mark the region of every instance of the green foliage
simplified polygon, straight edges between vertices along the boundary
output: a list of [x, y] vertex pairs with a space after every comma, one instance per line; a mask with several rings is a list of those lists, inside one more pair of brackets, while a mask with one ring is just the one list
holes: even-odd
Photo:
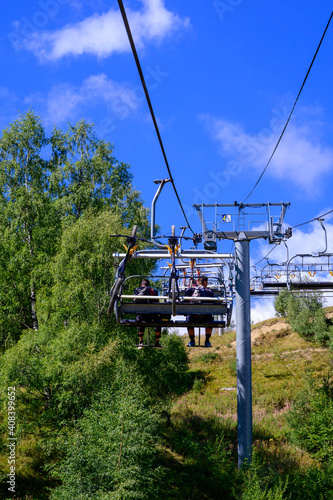
[[322, 466], [317, 466], [313, 465], [301, 470], [296, 469], [290, 472], [288, 486], [288, 494], [287, 498], [291, 500], [304, 500], [305, 498], [308, 500], [333, 500], [333, 461], [330, 460], [326, 463], [320, 465]]
[[296, 296], [290, 293], [289, 296], [287, 311], [289, 320], [290, 320], [291, 324], [303, 310], [307, 310], [311, 313], [312, 317], [317, 311], [323, 307], [323, 297], [319, 293], [313, 292], [303, 292]]
[[[113, 155], [113, 146], [105, 141], [98, 140], [91, 125], [81, 121], [66, 132], [55, 129], [50, 138], [46, 137], [41, 120], [30, 110], [4, 130], [0, 142], [0, 349], [3, 351], [18, 340], [23, 330], [31, 328], [38, 331], [39, 321], [50, 317], [56, 309], [57, 315], [68, 314], [68, 308], [73, 309], [74, 316], [81, 318], [82, 312], [89, 303], [83, 319], [94, 315], [100, 321], [105, 309], [105, 297], [110, 288], [114, 273], [111, 254], [117, 244], [116, 239], [111, 245], [108, 235], [115, 232], [128, 233], [127, 228], [136, 224], [142, 236], [148, 233], [148, 210], [144, 208], [140, 194], [132, 188], [129, 166], [116, 160]], [[61, 313], [53, 303], [60, 302], [61, 280], [71, 288], [72, 295], [66, 294]], [[105, 265], [103, 278], [101, 269], [102, 261]], [[59, 267], [63, 261], [66, 267], [61, 271]], [[72, 233], [64, 232], [64, 228], [72, 229]], [[66, 250], [66, 244], [70, 247], [71, 255]], [[149, 271], [152, 266], [146, 266], [145, 271]], [[83, 217], [84, 221], [76, 227]], [[88, 256], [91, 248], [93, 255]], [[73, 272], [69, 272], [74, 263]], [[86, 261], [88, 269], [85, 274]]]
[[329, 326], [329, 322], [326, 318], [324, 313], [322, 309], [320, 309], [315, 313], [314, 320], [313, 331], [314, 337], [314, 341], [322, 345], [327, 346], [331, 337], [331, 332]]
[[288, 320], [294, 331], [307, 340], [316, 342], [323, 345], [328, 345], [332, 336], [329, 328], [330, 322], [326, 320], [325, 315], [322, 309], [323, 305], [323, 298], [320, 294], [313, 292], [308, 293], [304, 292], [296, 296], [286, 290], [280, 292], [275, 301], [276, 315], [284, 317], [288, 316]]
[[[260, 462], [256, 456], [254, 455], [252, 462], [248, 467], [243, 466], [239, 473], [239, 479], [241, 483], [241, 492], [238, 497], [242, 500], [283, 500], [289, 497], [285, 495], [288, 485], [288, 479], [284, 480], [274, 477], [272, 473], [265, 467], [265, 463]], [[233, 489], [236, 493], [237, 488]]]
[[109, 211], [104, 211], [99, 214], [86, 212], [75, 225], [68, 228], [64, 231], [61, 242], [61, 246], [52, 264], [50, 271], [52, 276], [53, 284], [52, 288], [43, 288], [37, 306], [41, 317], [45, 322], [49, 318], [68, 323], [72, 319], [79, 321], [96, 321], [100, 323], [105, 318], [109, 300], [110, 287], [114, 280], [115, 269], [112, 254], [120, 246], [118, 241], [109, 237], [113, 231], [120, 232], [122, 228], [119, 219]]
[[133, 371], [121, 365], [117, 375], [123, 379], [118, 381], [119, 391], [114, 391], [106, 389], [96, 395], [95, 400], [90, 409], [86, 411], [73, 435], [65, 444], [67, 452], [66, 457], [57, 470], [57, 476], [62, 481], [62, 485], [53, 492], [50, 498], [58, 500], [72, 498], [93, 499], [112, 498], [121, 500], [130, 499], [162, 499], [163, 485], [165, 472], [160, 464], [158, 448], [161, 441], [158, 431], [161, 419], [156, 408], [148, 403], [144, 390]]
[[204, 498], [218, 499], [222, 498], [226, 500], [234, 498], [231, 492], [233, 483], [235, 479], [235, 465], [232, 460], [230, 450], [230, 443], [225, 435], [223, 427], [217, 419], [200, 417], [192, 414], [188, 407], [186, 415], [178, 415], [173, 421], [167, 435], [171, 452], [182, 457], [182, 462], [172, 462], [172, 469], [168, 471], [169, 495], [165, 498], [184, 499], [199, 499]]
[[275, 299], [274, 304], [277, 316], [285, 317], [288, 316], [288, 319], [292, 322], [298, 315], [303, 309], [308, 309], [313, 315], [317, 311], [323, 307], [324, 300], [320, 293], [314, 292], [301, 292], [296, 295], [293, 294], [287, 290], [282, 290], [279, 294]]
[[[161, 420], [161, 402], [169, 398], [173, 394], [184, 390], [187, 380], [187, 359], [184, 346], [175, 335], [163, 340], [164, 348], [162, 352], [154, 349], [138, 351], [128, 347], [121, 342], [113, 360], [114, 370], [104, 374], [104, 366], [91, 381], [95, 383], [93, 398], [93, 403], [77, 424], [77, 432], [65, 443], [68, 453], [57, 469], [63, 485], [54, 493], [54, 498], [73, 498], [80, 493], [83, 498], [102, 498], [108, 493], [112, 492], [112, 498], [163, 498], [161, 494], [163, 471], [158, 449], [161, 439], [158, 432]], [[76, 380], [80, 379], [77, 372]]]
[[311, 381], [309, 387], [302, 391], [293, 403], [292, 407], [287, 416], [287, 420], [290, 430], [290, 436], [293, 442], [302, 447], [319, 459], [326, 460], [332, 455], [333, 447], [333, 383], [331, 378], [324, 378], [322, 386]]
[[286, 317], [287, 315], [288, 305], [290, 294], [287, 290], [282, 290], [276, 297], [274, 301], [274, 305], [276, 312], [276, 316], [282, 317]]
[[293, 329], [306, 340], [313, 341], [326, 346], [328, 343], [330, 338], [329, 321], [326, 320], [324, 313], [319, 304], [317, 309], [312, 309], [304, 307], [300, 308], [298, 313], [296, 309], [292, 309], [293, 300], [291, 301], [289, 306], [290, 314], [290, 323]]
[[18, 343], [6, 352], [1, 359], [2, 386], [16, 385], [19, 399], [25, 410], [20, 422], [23, 431], [37, 433], [41, 430], [50, 434], [63, 425], [69, 424], [81, 416], [83, 411], [90, 403], [94, 392], [113, 376], [116, 357], [119, 353], [119, 347], [114, 340], [108, 340], [105, 330], [83, 324], [79, 327], [74, 326], [55, 332], [45, 327], [40, 329], [38, 333], [32, 330], [24, 333]]
[[[70, 439], [73, 427], [81, 428], [80, 422], [88, 410], [96, 402], [92, 413], [91, 422], [106, 418], [103, 404], [98, 408], [99, 400], [95, 395], [100, 393], [108, 395], [102, 400], [106, 403], [119, 400], [122, 406], [122, 417], [119, 416], [119, 422], [133, 413], [134, 416], [136, 403], [143, 417], [139, 429], [144, 425], [147, 430], [146, 434], [142, 431], [142, 438], [148, 452], [152, 442], [147, 435], [150, 432], [146, 420], [159, 414], [173, 395], [186, 391], [188, 384], [188, 363], [185, 348], [178, 336], [162, 336], [163, 352], [155, 349], [140, 351], [133, 348], [137, 336], [132, 339], [119, 331], [117, 336], [97, 324], [94, 327], [83, 323], [65, 327], [56, 331], [50, 326], [42, 326], [38, 332], [32, 330], [24, 333], [19, 341], [2, 356], [0, 370], [2, 374], [2, 395], [9, 384], [17, 387], [17, 399], [20, 405], [20, 431], [22, 436], [35, 436], [46, 460], [51, 459], [53, 455], [61, 456], [62, 445], [59, 450], [58, 433], [63, 439]], [[84, 439], [84, 448], [90, 449], [91, 462], [98, 462], [98, 450], [94, 444], [95, 434], [89, 432]], [[132, 486], [126, 482], [125, 476], [117, 476], [119, 495], [114, 498], [121, 498], [127, 487], [131, 490]], [[130, 422], [124, 423], [124, 442], [131, 438], [127, 433], [133, 433]], [[108, 411], [112, 413], [105, 426], [114, 424], [113, 413], [117, 410], [112, 406]], [[68, 486], [67, 479], [71, 485], [71, 477], [64, 474], [64, 492]], [[131, 469], [133, 483], [137, 464]], [[154, 458], [157, 450], [148, 453], [145, 464], [149, 464], [149, 453], [153, 453]], [[109, 474], [114, 474], [109, 463]], [[107, 441], [105, 447], [113, 446]], [[142, 479], [137, 479], [141, 485]]]
[[183, 342], [176, 334], [170, 335], [162, 334], [161, 341], [164, 350], [154, 349], [133, 350], [133, 345], [126, 340], [123, 345], [123, 359], [130, 363], [133, 368], [136, 372], [137, 376], [142, 382], [153, 401], [164, 401], [169, 399], [171, 395], [181, 394], [189, 387], [190, 381], [188, 371], [188, 357]]
[[316, 321], [315, 320], [315, 316], [310, 309], [303, 308], [305, 309], [301, 309], [297, 315], [295, 313], [291, 318], [291, 325], [294, 330], [300, 335], [307, 340], [312, 340], [314, 337], [314, 330]]
[[16, 342], [23, 328], [38, 328], [38, 321], [36, 313], [36, 296], [39, 285], [45, 278], [40, 268], [55, 254], [60, 234], [61, 224], [51, 197], [49, 180], [52, 167], [48, 161], [43, 158], [45, 146], [49, 143], [39, 119], [30, 111], [3, 131], [0, 141], [0, 307], [0, 339], [2, 343], [2, 351], [9, 343]]
[[108, 143], [97, 139], [92, 126], [82, 120], [74, 126], [70, 125], [68, 132], [63, 132], [55, 128], [50, 141], [52, 146], [52, 163], [55, 167], [55, 173], [52, 178], [53, 190], [61, 203], [63, 214], [72, 218], [77, 219], [90, 208], [101, 209], [106, 207], [115, 206], [124, 198], [125, 192], [131, 188], [131, 175], [127, 165], [117, 162], [112, 154], [114, 148]]
[[38, 432], [43, 428], [44, 434], [47, 428], [49, 433], [64, 425], [69, 425], [81, 417], [83, 412], [91, 403], [94, 393], [107, 384], [111, 387], [116, 383], [114, 379], [118, 369], [118, 360], [131, 366], [137, 377], [146, 388], [146, 392], [154, 405], [156, 401], [166, 401], [171, 395], [183, 393], [189, 385], [188, 370], [188, 361], [184, 345], [176, 335], [162, 337], [164, 350], [148, 349], [141, 351], [133, 350], [134, 339], [117, 337], [100, 326], [81, 323], [63, 328], [55, 332], [52, 327], [42, 327], [37, 334], [33, 329], [23, 334], [19, 342], [5, 353], [1, 360], [2, 383], [4, 388], [15, 384], [18, 388], [18, 397], [25, 408], [25, 417], [21, 419], [22, 430]]

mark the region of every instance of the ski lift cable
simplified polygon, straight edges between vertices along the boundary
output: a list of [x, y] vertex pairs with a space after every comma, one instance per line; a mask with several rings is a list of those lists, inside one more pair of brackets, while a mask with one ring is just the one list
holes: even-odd
[[244, 199], [243, 203], [249, 198], [259, 183], [270, 163], [281, 141], [295, 108], [297, 103], [305, 84], [313, 65], [317, 55], [330, 23], [333, 16], [333, 10], [328, 22], [315, 53], [307, 72], [294, 104], [285, 125], [270, 157], [265, 167], [262, 172], [253, 188], [246, 198]]
[[118, 0], [118, 3], [127, 34], [140, 78], [150, 112], [163, 156], [172, 185], [182, 212], [186, 222], [189, 228], [194, 235], [194, 232], [189, 222], [182, 204], [172, 176], [171, 171], [164, 147], [158, 126], [148, 91], [143, 73], [136, 49], [133, 37], [131, 31], [124, 6], [122, 0]]
[[[293, 229], [321, 219], [325, 216], [333, 212], [333, 210], [331, 210], [321, 215], [310, 220], [299, 224], [294, 226], [291, 226], [290, 229]], [[276, 248], [277, 244], [264, 256], [264, 257], [254, 264], [254, 266], [257, 266], [261, 261], [265, 260], [272, 251]]]
[[275, 244], [267, 254], [255, 264], [253, 265], [255, 266], [268, 257], [268, 256], [277, 246], [277, 244]]
[[321, 215], [310, 220], [299, 224], [291, 227], [291, 229], [293, 229], [307, 224], [320, 219], [329, 214], [333, 212], [333, 210], [331, 210]]

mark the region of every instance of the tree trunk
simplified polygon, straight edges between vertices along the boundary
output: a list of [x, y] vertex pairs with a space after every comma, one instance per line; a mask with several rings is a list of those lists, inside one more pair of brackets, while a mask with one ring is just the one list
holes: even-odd
[[38, 331], [38, 322], [36, 310], [36, 297], [34, 284], [32, 284], [31, 287], [31, 296], [30, 294], [31, 300], [31, 310], [32, 322], [32, 326], [35, 331]]

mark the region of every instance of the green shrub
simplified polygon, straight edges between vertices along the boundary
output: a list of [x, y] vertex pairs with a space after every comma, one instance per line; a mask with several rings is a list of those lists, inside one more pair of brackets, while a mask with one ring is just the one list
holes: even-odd
[[322, 345], [327, 346], [329, 342], [330, 338], [329, 324], [322, 309], [319, 309], [316, 313], [314, 319], [313, 331], [314, 333], [314, 341]]
[[332, 379], [324, 378], [322, 385], [316, 384], [313, 382], [303, 391], [298, 396], [287, 415], [287, 423], [289, 427], [291, 440], [296, 444], [307, 450], [307, 451], [320, 460], [328, 460], [333, 451], [333, 384]]
[[193, 391], [196, 392], [202, 392], [205, 385], [205, 384], [204, 380], [196, 378], [195, 379], [193, 385]]
[[306, 340], [316, 342], [323, 345], [327, 345], [330, 339], [330, 336], [328, 328], [328, 322], [325, 317], [324, 313], [322, 309], [323, 303], [323, 299], [321, 295], [315, 292], [305, 293], [295, 296], [287, 291], [278, 303], [276, 300], [276, 305], [281, 311], [283, 306], [287, 305], [288, 320], [294, 331], [295, 331]]
[[333, 462], [331, 459], [329, 462], [325, 463], [320, 466], [316, 465], [301, 469], [294, 469], [290, 472], [287, 492], [288, 494], [287, 498], [291, 500], [333, 500]]
[[290, 292], [286, 290], [282, 290], [276, 297], [274, 301], [274, 305], [276, 312], [276, 316], [282, 317], [286, 317], [287, 316], [288, 304], [290, 296]]
[[288, 498], [287, 494], [285, 495], [288, 485], [288, 476], [284, 481], [281, 477], [277, 477], [271, 469], [267, 467], [264, 461], [261, 462], [258, 456], [254, 452], [251, 464], [247, 468], [244, 464], [238, 473], [238, 481], [240, 482], [240, 486], [234, 488], [234, 492], [235, 498], [242, 500], [282, 500]]
[[216, 361], [220, 360], [220, 358], [219, 354], [213, 352], [209, 352], [200, 356], [196, 359], [197, 362], [212, 363]]
[[136, 382], [134, 374], [123, 366], [118, 373], [122, 377], [126, 377], [127, 384], [117, 391], [107, 389], [97, 394], [94, 403], [78, 424], [76, 431], [64, 445], [67, 451], [65, 459], [57, 467], [54, 474], [63, 483], [51, 493], [52, 500], [66, 500], [70, 498], [97, 500], [111, 498], [119, 500], [132, 499], [156, 499], [165, 498], [163, 490], [164, 469], [160, 464], [158, 447], [160, 443], [159, 433], [160, 417], [156, 408], [148, 403], [144, 389]]
[[312, 340], [314, 337], [315, 321], [314, 316], [310, 309], [304, 309], [306, 308], [300, 310], [298, 314], [294, 316], [291, 320], [291, 325], [294, 331], [295, 331], [301, 336], [307, 340]]

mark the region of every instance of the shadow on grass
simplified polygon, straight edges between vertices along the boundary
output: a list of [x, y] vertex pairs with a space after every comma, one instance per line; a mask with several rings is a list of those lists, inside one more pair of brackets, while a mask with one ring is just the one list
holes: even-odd
[[[182, 408], [181, 413], [173, 415], [164, 435], [166, 452], [164, 458], [164, 464], [168, 470], [168, 497], [172, 500], [202, 500], [206, 499], [215, 500], [225, 500], [241, 498], [245, 490], [249, 485], [248, 481], [251, 473], [247, 474], [244, 470], [239, 471], [237, 465], [238, 457], [237, 424], [217, 418], [203, 418], [196, 415], [188, 408]], [[268, 429], [256, 427], [253, 433], [254, 448], [256, 457], [255, 472], [259, 489], [276, 491], [281, 485], [285, 485], [287, 498], [300, 500], [307, 487], [312, 491], [310, 498], [320, 498], [320, 483], [325, 484], [324, 488], [327, 492], [332, 482], [329, 478], [323, 479], [323, 471], [315, 465], [306, 469], [300, 465], [288, 446], [282, 448], [280, 443]]]
[[23, 476], [17, 473], [15, 481], [15, 493], [8, 491], [9, 483], [8, 485], [5, 478], [0, 484], [0, 498], [5, 500], [9, 499], [22, 500], [45, 500], [49, 499], [49, 495], [50, 489], [56, 486], [56, 483], [48, 477], [41, 477], [41, 475], [31, 476]]
[[169, 499], [197, 500], [202, 499], [230, 499], [235, 498], [232, 494], [233, 477], [236, 466], [234, 451], [234, 446], [236, 434], [236, 429], [231, 429], [228, 425], [224, 426], [214, 419], [204, 419], [194, 415], [189, 411], [185, 415], [173, 417], [165, 435], [165, 443], [169, 453], [166, 458], [166, 463], [169, 470], [168, 475]]
[[284, 374], [277, 374], [271, 373], [273, 374], [264, 374], [262, 375], [266, 378], [285, 379], [286, 377], [286, 375]]

